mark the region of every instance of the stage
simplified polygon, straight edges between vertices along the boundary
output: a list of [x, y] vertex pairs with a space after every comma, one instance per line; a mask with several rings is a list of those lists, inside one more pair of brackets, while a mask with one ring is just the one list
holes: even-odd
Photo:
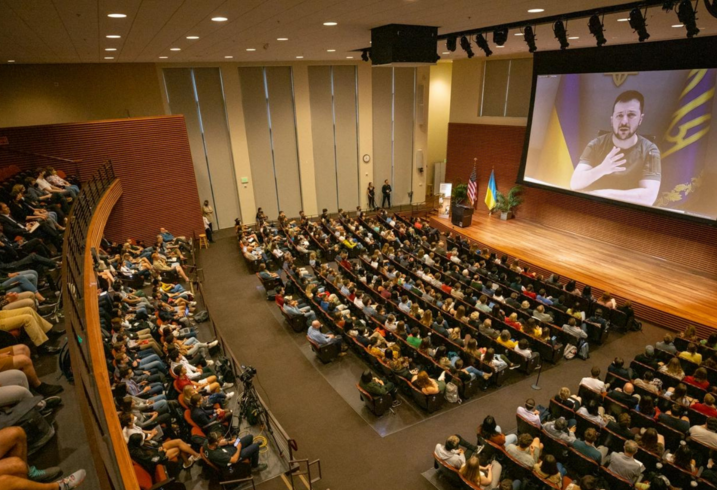
[[717, 325], [717, 279], [665, 260], [559, 230], [548, 228], [519, 218], [505, 221], [481, 212], [476, 212], [473, 217], [473, 225], [467, 228], [454, 227], [448, 218], [430, 217], [432, 224], [442, 230], [455, 231], [478, 243], [482, 248], [487, 247], [500, 255], [504, 253], [527, 264], [537, 273], [548, 274], [554, 272], [565, 278], [575, 279], [578, 283], [591, 285], [596, 298], [603, 291], [609, 291], [614, 297], [632, 300], [637, 317], [654, 324], [677, 330], [684, 330], [688, 324], [695, 324], [701, 337], [705, 338]]

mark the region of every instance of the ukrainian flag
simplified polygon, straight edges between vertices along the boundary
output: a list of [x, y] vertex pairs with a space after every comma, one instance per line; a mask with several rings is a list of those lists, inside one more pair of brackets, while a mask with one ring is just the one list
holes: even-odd
[[496, 203], [495, 197], [497, 193], [497, 191], [494, 174], [494, 170], [492, 170], [488, 184], [485, 199], [485, 203], [490, 211], [495, 207]]

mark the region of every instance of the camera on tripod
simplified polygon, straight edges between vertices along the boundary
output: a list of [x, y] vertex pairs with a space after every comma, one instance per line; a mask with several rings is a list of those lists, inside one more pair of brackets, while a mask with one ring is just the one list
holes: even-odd
[[241, 365], [243, 371], [239, 378], [242, 383], [247, 384], [251, 383], [251, 382], [257, 373], [257, 370], [251, 366], [247, 366]]

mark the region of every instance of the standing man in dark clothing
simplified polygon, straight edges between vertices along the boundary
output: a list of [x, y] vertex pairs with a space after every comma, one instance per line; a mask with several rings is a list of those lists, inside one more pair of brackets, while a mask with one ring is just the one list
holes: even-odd
[[[388, 179], [386, 179], [382, 188], [383, 199], [382, 200], [382, 208], [388, 207], [389, 209], [391, 206], [391, 195], [392, 189]], [[386, 203], [388, 203], [388, 206], [386, 206]]]

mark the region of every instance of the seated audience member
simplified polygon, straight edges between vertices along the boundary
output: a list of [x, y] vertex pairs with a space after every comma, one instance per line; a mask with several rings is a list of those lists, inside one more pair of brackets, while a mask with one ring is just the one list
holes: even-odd
[[578, 479], [571, 482], [564, 490], [596, 490], [599, 488], [598, 481], [596, 477], [591, 475], [585, 475]]
[[664, 437], [658, 433], [655, 428], [647, 428], [643, 433], [635, 435], [635, 440], [642, 449], [657, 455], [661, 457], [665, 451], [664, 442]]
[[571, 444], [576, 440], [575, 431], [577, 426], [568, 427], [568, 421], [563, 417], [559, 417], [558, 419], [544, 423], [543, 426], [543, 430], [550, 436], [567, 444]]
[[56, 467], [42, 470], [28, 464], [27, 457], [28, 450], [26, 433], [21, 427], [7, 427], [0, 430], [0, 487], [4, 490], [71, 490], [81, 485], [86, 476], [86, 471], [81, 469], [64, 478], [57, 480], [63, 471]]
[[313, 320], [307, 334], [311, 340], [318, 344], [319, 346], [331, 344], [338, 344], [343, 352], [348, 348], [343, 344], [343, 340], [340, 336], [336, 336], [332, 334], [325, 334], [321, 332], [321, 323], [317, 320]]
[[41, 381], [36, 372], [35, 367], [31, 358], [31, 350], [26, 346], [18, 343], [18, 345], [7, 347], [0, 349], [0, 373], [10, 370], [19, 370], [26, 376], [28, 384], [35, 392], [44, 397], [56, 395], [63, 391], [62, 386], [48, 384]]
[[482, 438], [500, 446], [503, 446], [517, 443], [517, 435], [513, 434], [504, 435], [501, 430], [500, 426], [497, 425], [494, 417], [488, 414], [485, 418], [482, 424], [478, 427], [477, 432], [479, 439]]
[[539, 477], [544, 479], [557, 486], [557, 488], [562, 488], [563, 477], [566, 471], [563, 467], [561, 463], [557, 462], [554, 456], [549, 454], [544, 454], [541, 461], [535, 464], [532, 471]]
[[649, 417], [654, 417], [657, 412], [655, 405], [655, 400], [652, 396], [645, 394], [647, 395], [642, 396], [637, 406], [636, 411]]
[[715, 450], [717, 450], [717, 418], [713, 417], [709, 417], [704, 425], [692, 426], [689, 430], [690, 438]]
[[466, 464], [466, 454], [467, 452], [469, 457], [475, 450], [475, 446], [468, 443], [458, 435], [450, 435], [444, 444], [439, 443], [435, 446], [434, 453], [439, 459], [448, 465], [459, 469]]
[[535, 400], [529, 397], [526, 401], [524, 406], [518, 407], [516, 413], [524, 419], [529, 422], [538, 427], [541, 427], [541, 422], [540, 411], [535, 408]]
[[609, 292], [603, 292], [601, 298], [597, 300], [597, 303], [610, 309], [614, 309], [617, 308], [617, 304], [615, 299], [613, 298]]
[[500, 479], [502, 468], [498, 461], [490, 458], [487, 453], [481, 452], [477, 457], [473, 456], [468, 459], [465, 465], [462, 466], [459, 472], [465, 480], [469, 481], [483, 489], [494, 488], [496, 484]]
[[709, 417], [717, 417], [717, 406], [715, 406], [715, 397], [710, 393], [705, 394], [705, 395], [702, 403], [696, 401], [691, 405], [691, 409], [699, 412]]
[[606, 386], [604, 382], [599, 379], [601, 372], [600, 368], [596, 366], [591, 369], [591, 377], [586, 377], [581, 379], [580, 384], [594, 391], [602, 393], [606, 392]]
[[235, 436], [228, 440], [221, 434], [216, 432], [211, 432], [208, 436], [204, 447], [206, 456], [209, 461], [220, 468], [227, 468], [245, 459], [250, 459], [252, 472], [260, 472], [267, 468], [267, 464], [259, 464], [259, 457], [260, 445], [254, 441], [253, 435], [248, 435], [239, 439]]
[[630, 409], [634, 409], [637, 405], [639, 401], [639, 396], [635, 395], [634, 391], [634, 387], [632, 383], [626, 383], [621, 389], [617, 388], [607, 393], [608, 397], [624, 405]]
[[657, 342], [654, 347], [660, 350], [667, 352], [673, 355], [677, 354], [677, 349], [673, 343], [674, 337], [670, 334], [666, 334], [663, 339], [663, 341]]
[[532, 469], [539, 460], [542, 445], [537, 437], [533, 438], [529, 433], [523, 433], [518, 438], [517, 444], [510, 444], [506, 446], [506, 452], [511, 456], [518, 461], [518, 463], [527, 468]]
[[581, 454], [593, 460], [599, 464], [601, 464], [603, 454], [595, 446], [598, 436], [597, 431], [593, 428], [589, 428], [585, 430], [583, 440], [577, 439], [572, 442], [572, 447]]
[[679, 359], [675, 357], [671, 359], [668, 363], [663, 365], [659, 368], [659, 372], [666, 374], [675, 378], [681, 381], [685, 376], [684, 370], [682, 368]]
[[691, 397], [687, 396], [687, 386], [683, 383], [678, 383], [677, 386], [668, 388], [664, 394], [664, 397], [669, 398], [673, 402], [681, 405], [687, 407], [694, 401]]
[[[0, 330], [7, 332], [18, 329], [23, 329], [34, 345], [38, 347], [38, 351], [42, 354], [53, 354], [58, 352], [58, 349], [50, 347], [46, 344], [49, 340], [48, 335], [54, 326], [42, 317], [33, 308], [27, 307], [8, 310], [4, 309], [0, 310]], [[4, 306], [1, 302], [0, 306]]]
[[707, 370], [701, 366], [700, 368], [696, 369], [692, 376], [685, 376], [682, 381], [685, 383], [695, 386], [703, 390], [707, 390], [710, 384], [707, 378]]
[[647, 345], [643, 354], [638, 354], [634, 359], [635, 361], [648, 366], [654, 369], [659, 369], [659, 362], [655, 355], [653, 346]]
[[200, 393], [195, 393], [190, 400], [190, 416], [193, 422], [199, 426], [205, 433], [216, 431], [223, 432], [224, 428], [218, 423], [222, 422], [231, 416], [231, 412], [215, 408], [213, 406], [207, 407], [205, 404], [204, 398]]
[[659, 414], [657, 419], [660, 423], [686, 434], [690, 428], [689, 418], [685, 414], [685, 410], [683, 406], [674, 402], [669, 410]]
[[680, 358], [685, 359], [698, 365], [702, 363], [702, 355], [697, 352], [697, 348], [696, 344], [692, 342], [688, 344], [686, 351], [681, 352], [679, 355]]
[[554, 400], [572, 410], [576, 410], [579, 409], [581, 401], [577, 396], [572, 395], [570, 389], [566, 387], [562, 387], [559, 391], [554, 397]]
[[545, 312], [545, 306], [541, 304], [537, 306], [537, 307], [533, 312], [533, 317], [539, 321], [549, 323], [553, 323], [553, 316], [550, 314]]
[[692, 450], [688, 445], [684, 444], [685, 445], [680, 445], [674, 453], [666, 452], [663, 456], [664, 460], [671, 463], [677, 467], [682, 469], [693, 475], [693, 476], [697, 474], [698, 469], [695, 462]]
[[283, 309], [284, 312], [291, 318], [299, 317], [303, 316], [307, 321], [307, 325], [311, 325], [312, 322], [316, 321], [316, 313], [312, 311], [310, 307], [306, 306], [302, 308], [299, 307], [298, 301], [294, 300], [290, 300], [285, 302]]
[[653, 371], [645, 371], [641, 378], [637, 378], [633, 380], [634, 385], [642, 389], [653, 393], [657, 395], [661, 394], [662, 389], [662, 380], [655, 377]]
[[633, 484], [637, 482], [645, 468], [643, 464], [635, 459], [634, 457], [638, 450], [638, 446], [636, 442], [628, 440], [624, 445], [624, 451], [619, 453], [617, 452], [610, 453], [605, 459], [605, 463], [610, 471], [632, 482]]
[[401, 400], [397, 398], [397, 388], [391, 382], [372, 375], [371, 371], [366, 370], [363, 373], [360, 380], [359, 385], [362, 389], [371, 395], [374, 396], [390, 395], [393, 401], [392, 405], [395, 407], [401, 405]]
[[628, 370], [624, 366], [624, 361], [621, 357], [616, 357], [610, 365], [607, 370], [610, 373], [612, 373], [617, 376], [630, 381], [630, 374]]
[[632, 431], [631, 432], [632, 423], [630, 415], [628, 412], [624, 412], [617, 416], [617, 421], [609, 421], [606, 427], [611, 431], [625, 439], [634, 439], [634, 435]]
[[[420, 371], [411, 379], [411, 383], [424, 394], [429, 395], [437, 394], [445, 392], [445, 382], [440, 378], [437, 380], [430, 378], [426, 371]], [[445, 375], [445, 371], [441, 374], [441, 378]]]
[[601, 412], [602, 408], [595, 399], [588, 401], [586, 405], [583, 406], [576, 412], [585, 418], [591, 421], [602, 428], [606, 426], [607, 422], [604, 416]]
[[696, 331], [696, 327], [693, 325], [688, 325], [688, 326], [685, 331], [680, 333], [679, 336], [684, 339], [690, 342], [699, 342], [699, 338]]
[[577, 325], [577, 321], [574, 317], [568, 318], [568, 323], [562, 326], [562, 330], [570, 335], [579, 339], [586, 339], [588, 336], [587, 332]]

